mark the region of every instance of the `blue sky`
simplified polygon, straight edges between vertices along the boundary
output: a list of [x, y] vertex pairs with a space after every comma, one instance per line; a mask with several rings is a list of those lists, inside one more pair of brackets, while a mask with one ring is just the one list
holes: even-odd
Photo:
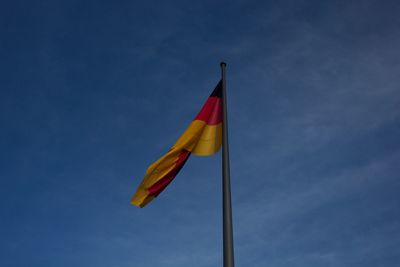
[[125, 1], [15, 1], [0, 2], [0, 239], [0, 265], [6, 267], [96, 266], [101, 267], [199, 267], [222, 266], [220, 170], [220, 153], [213, 157], [192, 157], [172, 184], [154, 201], [144, 209], [129, 206], [129, 202], [148, 165], [168, 150], [194, 117], [219, 79], [219, 61], [228, 62], [228, 97], [236, 266], [300, 267], [329, 266], [397, 267], [400, 263], [400, 141], [400, 52], [400, 5], [398, 1]]

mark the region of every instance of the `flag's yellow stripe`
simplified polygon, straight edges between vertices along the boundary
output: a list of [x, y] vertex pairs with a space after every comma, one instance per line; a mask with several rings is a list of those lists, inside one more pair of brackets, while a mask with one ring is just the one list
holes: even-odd
[[206, 125], [203, 130], [200, 136], [194, 149], [193, 148], [192, 154], [199, 156], [207, 156], [215, 154], [220, 149], [222, 142], [222, 123], [215, 125]]
[[186, 150], [198, 156], [208, 156], [214, 154], [220, 149], [222, 142], [222, 123], [215, 125], [208, 125], [205, 121], [199, 120], [194, 120], [170, 150], [162, 157], [151, 165], [146, 171], [146, 175], [133, 198], [132, 197], [131, 204], [142, 207], [155, 197], [150, 195], [148, 189], [160, 180], [172, 170], [175, 168], [179, 155], [182, 150]]
[[209, 125], [205, 122], [200, 120], [194, 120], [187, 129], [178, 140], [173, 147], [179, 149], [185, 149], [191, 152], [195, 155], [200, 156], [207, 156], [211, 155], [215, 153], [220, 149], [222, 142], [222, 123], [215, 125]]

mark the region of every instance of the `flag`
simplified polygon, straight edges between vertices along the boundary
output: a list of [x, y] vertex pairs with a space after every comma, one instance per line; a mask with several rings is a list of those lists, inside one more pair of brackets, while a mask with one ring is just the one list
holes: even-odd
[[148, 167], [146, 174], [143, 180], [132, 199], [131, 204], [141, 207], [143, 207], [160, 194], [166, 187], [176, 176], [185, 164], [191, 154], [198, 156], [209, 156], [214, 154], [221, 148], [222, 138], [222, 81], [220, 81], [215, 88], [211, 95], [210, 95], [200, 111], [186, 130], [172, 147], [165, 155]]

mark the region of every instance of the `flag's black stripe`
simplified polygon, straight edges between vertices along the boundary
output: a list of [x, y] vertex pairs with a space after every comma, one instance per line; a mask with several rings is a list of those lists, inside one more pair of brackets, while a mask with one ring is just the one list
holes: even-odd
[[213, 92], [212, 92], [210, 96], [222, 98], [222, 81], [219, 81]]

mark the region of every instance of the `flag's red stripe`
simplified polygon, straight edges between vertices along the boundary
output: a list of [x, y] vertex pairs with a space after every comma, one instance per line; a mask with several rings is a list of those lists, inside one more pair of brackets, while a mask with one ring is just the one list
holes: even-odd
[[209, 125], [216, 125], [222, 122], [222, 99], [218, 97], [210, 96], [212, 97], [209, 97], [204, 105], [201, 110], [195, 118], [195, 120], [200, 120], [204, 121]]
[[175, 177], [181, 169], [190, 155], [190, 151], [182, 150], [179, 155], [178, 159], [175, 163], [175, 167], [162, 178], [153, 185], [148, 189], [149, 193], [149, 195], [154, 196], [158, 196]]

